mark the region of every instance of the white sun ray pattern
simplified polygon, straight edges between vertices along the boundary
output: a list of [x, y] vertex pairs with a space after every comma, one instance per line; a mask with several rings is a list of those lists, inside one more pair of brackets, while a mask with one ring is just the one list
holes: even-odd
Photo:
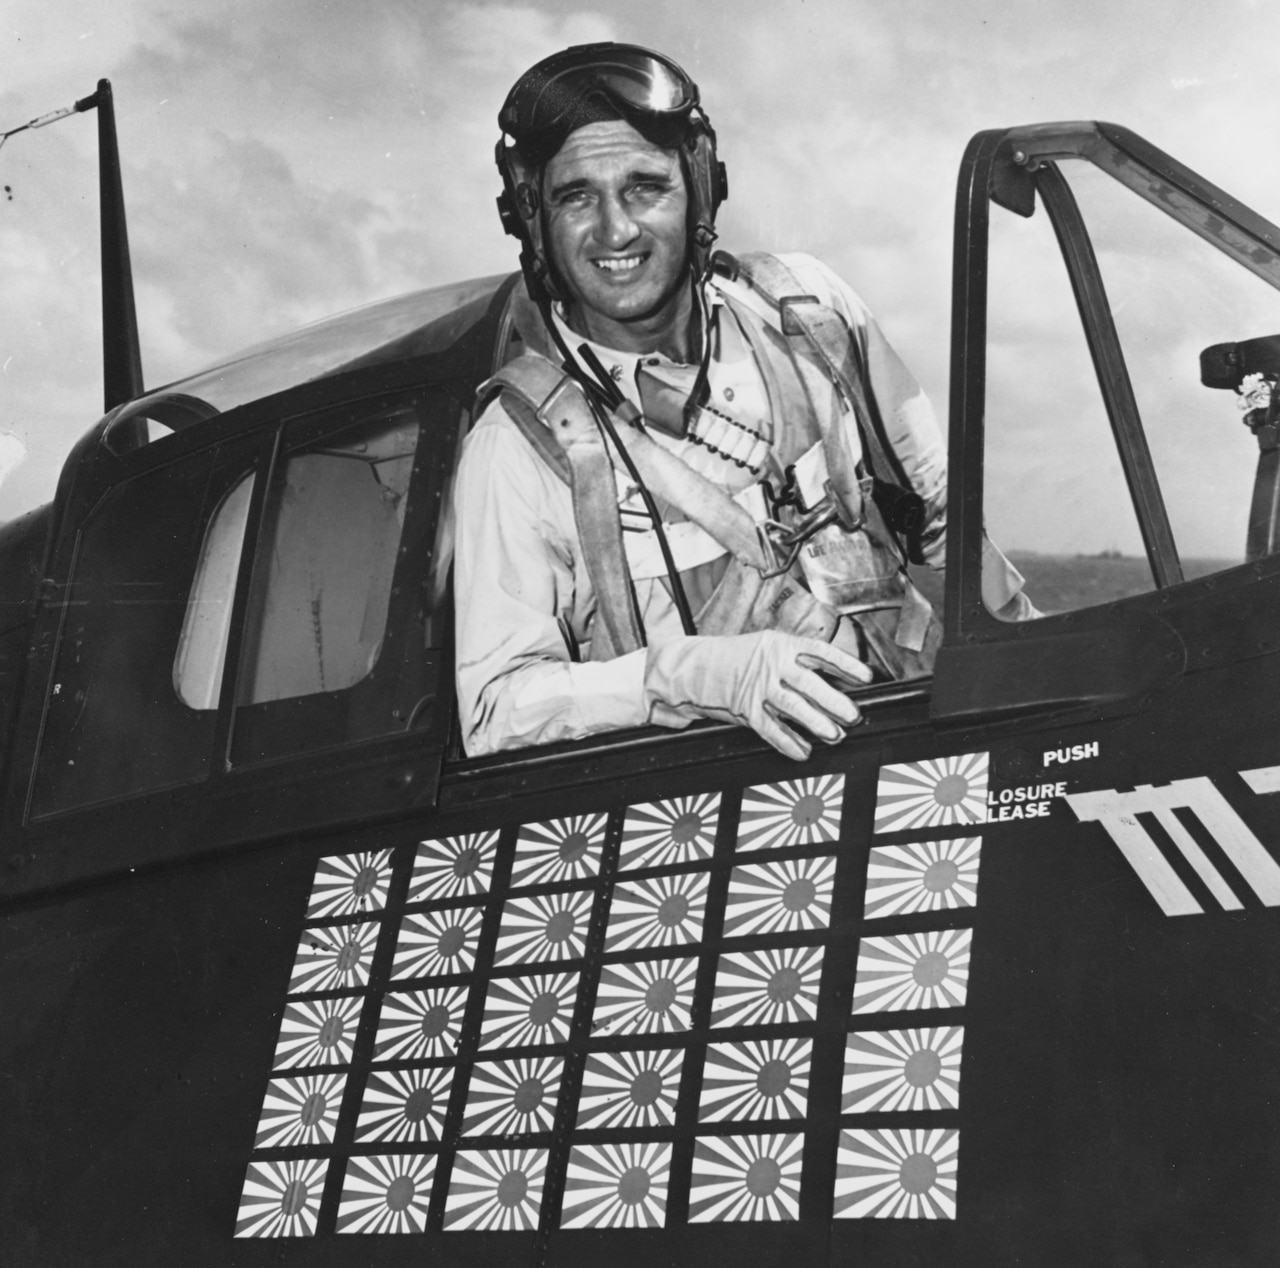
[[830, 920], [832, 887], [836, 865], [834, 857], [778, 860], [735, 868], [731, 874], [724, 920], [725, 937], [827, 928]]
[[619, 871], [700, 861], [709, 858], [713, 851], [720, 806], [720, 793], [706, 793], [698, 795], [642, 804], [627, 809], [622, 832]]
[[374, 1061], [429, 1059], [453, 1055], [456, 1050], [466, 1002], [467, 990], [466, 986], [442, 986], [413, 991], [387, 992], [384, 997], [375, 1038]]
[[238, 1238], [268, 1238], [313, 1236], [329, 1163], [329, 1159], [316, 1158], [279, 1161], [253, 1161], [248, 1166], [235, 1226], [234, 1236]]
[[594, 898], [594, 890], [581, 890], [567, 893], [510, 899], [504, 907], [494, 958], [495, 964], [548, 963], [582, 957]]
[[796, 1220], [798, 1216], [803, 1143], [802, 1133], [701, 1137], [695, 1143], [689, 1204], [689, 1222], [720, 1222]]
[[532, 1230], [537, 1227], [548, 1156], [546, 1150], [519, 1149], [499, 1150], [460, 1150], [456, 1155], [444, 1213], [444, 1229], [449, 1230]]
[[976, 902], [981, 843], [980, 836], [875, 847], [870, 851], [864, 916], [868, 919], [921, 912], [974, 906]]
[[915, 830], [985, 823], [989, 757], [987, 752], [882, 766], [877, 783], [874, 829], [876, 833], [904, 830]]
[[852, 1033], [848, 1034], [842, 1088], [842, 1111], [847, 1112], [883, 1112], [887, 1111], [955, 1109], [959, 1108], [960, 1072], [963, 1038], [963, 1027], [936, 1028]]
[[380, 925], [377, 921], [358, 924], [308, 928], [303, 932], [288, 987], [289, 995], [317, 991], [356, 990], [367, 986], [370, 966], [376, 946]]
[[481, 1030], [480, 1047], [517, 1046], [564, 1043], [567, 1039], [580, 979], [578, 972], [568, 972], [493, 979], [489, 982]]
[[391, 849], [324, 857], [319, 860], [305, 917], [310, 920], [361, 914], [381, 910], [385, 907], [391, 878]]
[[305, 1076], [269, 1080], [254, 1142], [255, 1149], [332, 1143], [347, 1076], [343, 1073], [324, 1073]]
[[490, 884], [499, 831], [493, 831], [423, 841], [418, 844], [410, 883], [408, 899], [409, 904], [471, 896], [487, 892]]
[[697, 969], [696, 958], [680, 958], [611, 965], [602, 967], [591, 1026], [594, 1035], [612, 1035], [672, 1033], [688, 1029]]
[[364, 996], [353, 996], [309, 1001], [295, 1001], [286, 1004], [272, 1068], [279, 1069], [326, 1065], [349, 1065], [357, 1026]]
[[972, 929], [957, 929], [861, 939], [859, 949], [852, 1010], [856, 1013], [925, 1008], [961, 1006], [965, 1003], [972, 936]]
[[711, 1025], [764, 1024], [809, 1021], [815, 1020], [823, 953], [822, 947], [791, 947], [740, 952], [722, 955], [717, 969]]
[[741, 1119], [756, 1121], [804, 1117], [807, 1099], [812, 1041], [808, 1039], [791, 1038], [718, 1044], [708, 1046], [699, 1103], [699, 1121], [708, 1122]]
[[357, 1141], [426, 1142], [438, 1140], [442, 1132], [453, 1076], [453, 1067], [444, 1066], [371, 1072], [365, 1089], [355, 1133]]
[[750, 787], [744, 790], [738, 828], [737, 851], [752, 851], [838, 840], [844, 783], [844, 775], [828, 775]]
[[664, 1226], [672, 1147], [668, 1142], [574, 1146], [568, 1162], [560, 1224], [564, 1228], [655, 1228]]
[[836, 1218], [954, 1219], [956, 1215], [956, 1177], [959, 1134], [956, 1130], [931, 1129], [913, 1130], [842, 1130], [838, 1151], [834, 1214]]
[[595, 876], [599, 869], [607, 819], [606, 814], [588, 814], [525, 825], [519, 829], [510, 883], [512, 887], [585, 879]]
[[436, 1166], [436, 1156], [428, 1154], [380, 1155], [350, 1158], [346, 1171], [337, 1219], [336, 1232], [349, 1234], [404, 1234], [425, 1232], [431, 1189]]
[[465, 907], [421, 913], [407, 913], [403, 919], [395, 951], [391, 977], [395, 979], [470, 973], [473, 967], [476, 949], [483, 921], [483, 909], [479, 907]]
[[625, 1128], [669, 1126], [673, 1123], [684, 1054], [683, 1048], [592, 1053], [587, 1056], [578, 1103], [577, 1128]]
[[562, 1057], [545, 1056], [520, 1058], [491, 1062], [478, 1062], [473, 1066], [461, 1133], [468, 1136], [505, 1135], [550, 1131], [553, 1125], [563, 1070]]
[[709, 878], [704, 872], [619, 883], [614, 889], [605, 941], [605, 952], [690, 944], [699, 941], [702, 935]]

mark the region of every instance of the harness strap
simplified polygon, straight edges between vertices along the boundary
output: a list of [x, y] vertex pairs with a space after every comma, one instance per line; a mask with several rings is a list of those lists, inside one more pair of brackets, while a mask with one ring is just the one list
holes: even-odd
[[[836, 386], [855, 422], [872, 474], [883, 480], [901, 482], [900, 464], [887, 452], [875, 422], [875, 413], [863, 387], [866, 379], [859, 342], [842, 316], [810, 294], [804, 292], [797, 277], [781, 259], [767, 253], [748, 253], [741, 257], [729, 257], [737, 267], [737, 273], [753, 293], [764, 299], [770, 308], [766, 318], [794, 345], [798, 343], [811, 354], [796, 356], [797, 364], [812, 367], [815, 360], [824, 369], [824, 379]], [[820, 413], [819, 420], [826, 441], [827, 422]]]
[[[654, 495], [670, 504], [743, 563], [765, 572], [772, 567], [772, 555], [763, 545], [753, 517], [725, 491], [655, 442], [642, 428], [639, 413], [627, 402], [611, 415], [639, 474]], [[481, 402], [500, 389], [506, 402], [522, 399], [532, 414], [536, 430], [530, 438], [543, 456], [553, 452], [552, 466], [566, 479], [564, 467], [577, 447], [598, 445], [606, 453], [599, 429], [583, 393], [567, 374], [540, 358], [522, 358], [497, 373], [480, 390]], [[615, 485], [611, 477], [607, 485], [613, 508], [612, 521], [618, 521]], [[626, 471], [620, 455], [610, 454], [614, 467]], [[577, 479], [569, 479], [577, 506]], [[513, 413], [519, 426], [529, 436], [529, 428]]]
[[[851, 436], [848, 429], [832, 423], [833, 412], [825, 406], [834, 396], [843, 403], [845, 412], [856, 411], [856, 398], [843, 388], [830, 370], [828, 358], [815, 356], [807, 341], [798, 341], [777, 318], [776, 312], [772, 324], [787, 340], [792, 352], [791, 361], [810, 406], [811, 415], [817, 423], [831, 487], [847, 528], [859, 527], [864, 519], [863, 498], [857, 470], [862, 458], [856, 432]], [[774, 296], [760, 283], [750, 281], [753, 290], [772, 301]], [[788, 278], [792, 292], [796, 290], [795, 279]], [[754, 345], [759, 336], [749, 336]], [[756, 349], [757, 359], [761, 359], [761, 350]], [[826, 308], [827, 315], [837, 316]]]
[[541, 357], [521, 357], [480, 386], [478, 398], [482, 404], [500, 391], [508, 412], [527, 439], [570, 488], [576, 526], [586, 566], [597, 600], [598, 627], [593, 637], [592, 659], [608, 660], [646, 645], [626, 561], [612, 462], [584, 396], [569, 377]]
[[722, 489], [655, 442], [642, 428], [638, 411], [627, 401], [612, 415], [641, 476], [655, 494], [669, 503], [718, 542], [742, 563], [759, 570], [769, 570], [773, 556], [763, 546], [755, 522], [747, 511]]
[[[813, 404], [832, 490], [853, 520], [844, 526], [869, 530], [871, 538], [889, 546], [899, 570], [905, 569], [905, 558], [897, 536], [889, 530], [872, 490], [877, 476], [901, 489], [906, 482], [899, 462], [886, 451], [866, 389], [863, 359], [857, 337], [840, 313], [804, 291], [799, 280], [785, 263], [769, 253], [751, 253], [739, 259], [720, 252], [717, 282], [727, 282], [725, 289], [740, 296], [744, 287], [749, 308], [787, 340], [801, 384]], [[930, 640], [937, 641], [931, 607], [905, 577], [897, 611], [885, 611], [873, 620], [869, 611], [858, 612], [865, 633], [894, 676], [915, 676]], [[833, 389], [856, 426], [851, 431], [819, 406], [814, 392]], [[865, 458], [872, 480], [858, 481], [858, 468]]]
[[[850, 654], [867, 655], [851, 627], [842, 643], [840, 615], [809, 592], [793, 574], [771, 572], [772, 559], [748, 510], [653, 441], [640, 426], [638, 413], [628, 402], [612, 414], [638, 472], [654, 494], [679, 511], [732, 556], [718, 585], [696, 617], [697, 630], [705, 635], [732, 634], [774, 628], [825, 641], [838, 641]], [[630, 577], [621, 541], [620, 518], [612, 473], [584, 465], [576, 455], [601, 449], [598, 425], [580, 388], [565, 374], [541, 359], [525, 358], [510, 365], [481, 387], [481, 401], [499, 389], [508, 412], [537, 446], [555, 446], [558, 472], [566, 462], [580, 540], [597, 596], [598, 611], [610, 632], [625, 623], [611, 614], [631, 595], [630, 587], [619, 585], [617, 579]], [[607, 560], [596, 546], [612, 543], [616, 533], [621, 557]], [[589, 478], [606, 495], [583, 496], [580, 485]], [[597, 653], [594, 639], [592, 657], [609, 658], [608, 643]], [[536, 407], [532, 394], [547, 394]]]

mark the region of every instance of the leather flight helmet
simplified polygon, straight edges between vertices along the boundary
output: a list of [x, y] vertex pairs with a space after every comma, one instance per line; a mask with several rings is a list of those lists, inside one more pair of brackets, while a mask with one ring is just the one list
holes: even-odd
[[700, 105], [698, 87], [676, 63], [662, 55], [634, 45], [604, 42], [571, 47], [543, 60], [521, 76], [508, 95], [497, 120], [502, 131], [495, 156], [505, 186], [497, 204], [505, 231], [521, 240], [521, 263], [532, 300], [539, 303], [570, 298], [545, 250], [540, 189], [541, 170], [573, 130], [597, 122], [623, 119], [653, 144], [678, 151], [688, 191], [690, 244], [696, 277], [701, 280], [709, 269], [716, 211], [727, 195], [726, 169], [716, 156], [715, 133]]

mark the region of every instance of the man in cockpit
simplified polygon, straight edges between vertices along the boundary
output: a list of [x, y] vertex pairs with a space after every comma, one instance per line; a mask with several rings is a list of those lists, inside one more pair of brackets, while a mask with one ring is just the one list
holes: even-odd
[[[456, 486], [457, 686], [464, 742], [471, 755], [650, 723], [679, 727], [701, 717], [748, 725], [788, 757], [806, 758], [812, 737], [835, 744], [860, 717], [845, 688], [930, 673], [940, 636], [934, 613], [907, 577], [907, 560], [942, 567], [945, 541], [946, 454], [930, 404], [855, 293], [810, 256], [712, 256], [716, 210], [726, 194], [725, 174], [696, 86], [672, 60], [632, 45], [599, 44], [572, 48], [534, 65], [513, 87], [499, 116], [502, 222], [520, 241], [526, 295], [516, 300], [515, 323], [524, 351], [481, 389], [483, 412], [465, 445]], [[986, 602], [1006, 620], [1034, 615], [1015, 569], [988, 547], [983, 585]]]

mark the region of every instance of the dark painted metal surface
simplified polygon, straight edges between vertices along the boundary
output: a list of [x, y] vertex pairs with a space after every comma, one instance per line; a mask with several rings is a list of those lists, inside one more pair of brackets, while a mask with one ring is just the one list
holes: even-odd
[[[37, 609], [25, 698], [18, 713], [14, 747], [28, 756], [12, 769], [0, 827], [14, 865], [0, 876], [0, 892], [31, 893], [96, 875], [247, 844], [298, 829], [375, 820], [432, 803], [449, 724], [449, 674], [440, 655], [422, 647], [421, 586], [430, 569], [435, 520], [444, 499], [459, 422], [475, 383], [492, 364], [494, 335], [509, 288], [502, 287], [469, 307], [467, 325], [447, 317], [452, 334], [446, 350], [348, 371], [224, 414], [141, 449], [117, 454], [100, 442], [114, 421], [111, 415], [81, 442], [68, 464], [57, 499], [47, 586]], [[66, 698], [56, 689], [57, 649], [85, 600], [73, 580], [85, 524], [121, 486], [183, 471], [196, 499], [209, 493], [198, 466], [209, 453], [249, 471], [256, 460], [260, 470], [247, 540], [254, 542], [275, 437], [302, 420], [402, 399], [423, 403], [424, 421], [432, 422], [437, 400], [449, 403], [420, 439], [421, 471], [414, 481], [414, 503], [430, 509], [431, 531], [417, 533], [400, 562], [401, 592], [391, 608], [398, 624], [387, 642], [400, 676], [426, 675], [413, 700], [431, 692], [432, 706], [413, 715], [406, 707], [403, 733], [323, 752], [307, 751], [296, 759], [235, 766], [227, 764], [239, 633], [230, 640], [223, 705], [202, 744], [201, 761], [171, 787], [110, 799], [83, 811], [37, 795], [41, 788], [31, 758], [48, 735], [48, 711]], [[140, 696], [113, 715], [99, 714], [98, 725], [144, 735], [155, 725], [154, 707]], [[140, 504], [129, 533], [155, 532], [154, 505]], [[240, 630], [250, 581], [246, 570], [234, 615]], [[182, 576], [171, 600], [179, 619], [186, 597]], [[98, 842], [92, 851], [83, 847], [87, 832]]]
[[[10, 914], [4, 933], [8, 1141], [3, 1223], [17, 1263], [408, 1263], [422, 1260], [558, 1264], [684, 1262], [711, 1255], [758, 1263], [995, 1263], [1262, 1263], [1280, 1244], [1280, 1216], [1268, 1196], [1276, 1184], [1274, 1050], [1280, 1031], [1274, 947], [1279, 916], [1238, 885], [1245, 908], [1224, 913], [1184, 867], [1207, 911], [1176, 920], [1161, 915], [1098, 824], [1079, 824], [1058, 799], [1045, 819], [973, 826], [983, 846], [974, 908], [867, 920], [863, 907], [869, 850], [921, 837], [919, 830], [871, 835], [879, 762], [925, 757], [937, 744], [908, 737], [873, 753], [854, 741], [800, 772], [765, 756], [627, 780], [573, 798], [573, 813], [618, 812], [644, 800], [719, 789], [724, 794], [703, 938], [675, 951], [697, 960], [691, 1029], [672, 1035], [593, 1039], [591, 990], [615, 956], [601, 951], [608, 899], [637, 874], [617, 871], [619, 819], [612, 819], [602, 869], [584, 890], [550, 883], [531, 894], [587, 893], [593, 908], [584, 955], [564, 965], [585, 978], [568, 1044], [519, 1053], [564, 1053], [566, 1102], [589, 1053], [673, 1046], [686, 1057], [671, 1131], [535, 1134], [519, 1141], [463, 1136], [464, 1079], [476, 1050], [486, 988], [469, 992], [442, 1142], [429, 1147], [444, 1167], [457, 1147], [560, 1149], [638, 1137], [674, 1144], [666, 1231], [558, 1230], [553, 1185], [545, 1192], [543, 1231], [480, 1234], [442, 1230], [446, 1189], [436, 1186], [426, 1234], [366, 1236], [334, 1232], [346, 1160], [390, 1148], [356, 1142], [356, 1119], [388, 988], [389, 974], [417, 842], [502, 825], [491, 889], [475, 905], [483, 916], [476, 973], [443, 980], [471, 986], [494, 947], [506, 906], [516, 824], [549, 820], [568, 810], [561, 791], [354, 834], [303, 837], [250, 855], [119, 880]], [[391, 848], [395, 872], [376, 947], [333, 1146], [252, 1150], [295, 957], [305, 928], [318, 859]], [[1270, 658], [1192, 679], [1143, 714], [1107, 727], [955, 736], [968, 752], [989, 744], [992, 794], [1021, 783], [1044, 751], [1100, 737], [1108, 785], [1208, 774], [1264, 841], [1280, 830], [1280, 802], [1252, 794], [1235, 773], [1276, 757], [1275, 745], [1258, 746], [1280, 665]], [[791, 1037], [814, 1041], [806, 1117], [783, 1125], [804, 1135], [799, 1222], [684, 1224], [697, 1124], [699, 1070], [710, 1042]], [[831, 931], [723, 940], [718, 928], [732, 869], [753, 860], [736, 848], [734, 806], [743, 785], [826, 770], [846, 776], [839, 846], [812, 845], [756, 857], [774, 861], [835, 855]], [[840, 1130], [960, 1130], [957, 1220], [830, 1220]], [[965, 1026], [958, 1110], [839, 1115], [845, 1032], [861, 1020], [873, 1028]], [[969, 995], [963, 1007], [850, 1016], [860, 938], [972, 927]], [[735, 950], [820, 946], [824, 956], [815, 1025], [710, 1026], [719, 958]], [[315, 1236], [253, 1242], [230, 1239], [249, 1158], [326, 1158], [329, 1170]], [[1191, 711], [1218, 721], [1171, 755], [1163, 736]], [[1072, 792], [1096, 784], [1083, 766], [1068, 779]]]
[[985, 418], [989, 200], [992, 167], [1004, 135], [999, 131], [976, 134], [965, 150], [957, 184], [953, 244], [948, 481], [948, 561], [944, 610], [945, 644], [956, 641], [963, 626], [981, 629], [985, 613], [981, 598], [983, 471], [982, 437]]
[[[104, 376], [104, 411], [140, 396], [144, 390], [140, 348], [112, 88], [105, 78], [98, 83], [96, 95], [98, 118], [99, 174], [101, 210], [101, 249]], [[145, 432], [139, 438], [139, 444], [145, 439]]]

